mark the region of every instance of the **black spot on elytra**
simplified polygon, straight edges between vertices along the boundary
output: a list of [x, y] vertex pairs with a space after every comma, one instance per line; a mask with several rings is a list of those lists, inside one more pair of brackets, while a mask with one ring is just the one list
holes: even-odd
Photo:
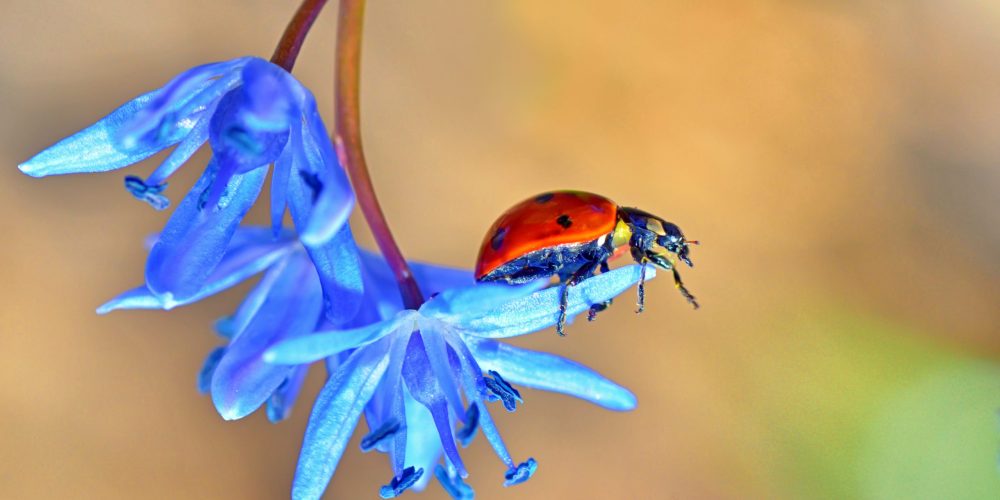
[[508, 227], [501, 227], [496, 230], [495, 234], [491, 237], [491, 246], [494, 251], [499, 250], [503, 243], [504, 238], [508, 231]]
[[549, 201], [554, 197], [554, 193], [547, 193], [539, 195], [535, 198], [535, 202], [541, 204], [547, 203]]
[[561, 214], [556, 220], [557, 223], [565, 229], [567, 229], [572, 226], [573, 223], [570, 217], [566, 214]]

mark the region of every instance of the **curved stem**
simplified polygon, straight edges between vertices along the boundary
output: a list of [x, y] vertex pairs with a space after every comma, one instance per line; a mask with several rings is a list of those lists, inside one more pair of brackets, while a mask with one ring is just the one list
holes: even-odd
[[295, 63], [304, 40], [319, 13], [328, 0], [304, 0], [301, 4], [286, 28], [271, 58], [271, 62], [290, 72]]
[[425, 300], [406, 261], [403, 257], [393, 237], [376, 197], [364, 156], [361, 142], [359, 100], [360, 54], [363, 19], [365, 0], [341, 0], [337, 34], [335, 73], [335, 104], [336, 108], [335, 141], [339, 157], [349, 176], [357, 197], [357, 201], [379, 247], [397, 281], [405, 308], [416, 310]]

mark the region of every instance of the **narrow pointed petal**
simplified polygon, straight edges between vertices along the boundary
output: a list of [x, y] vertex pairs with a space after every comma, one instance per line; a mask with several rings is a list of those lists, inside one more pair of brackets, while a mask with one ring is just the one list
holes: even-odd
[[230, 342], [237, 337], [244, 331], [266, 302], [272, 290], [279, 281], [288, 262], [296, 258], [294, 254], [290, 256], [279, 260], [266, 270], [263, 276], [242, 301], [225, 326]]
[[495, 453], [508, 468], [514, 468], [515, 464], [488, 411], [487, 406], [482, 400], [484, 388], [482, 381], [482, 371], [472, 353], [461, 339], [452, 339], [449, 343], [453, 348], [461, 363], [461, 375], [463, 386], [470, 404], [478, 405], [478, 424], [484, 436], [493, 448]]
[[442, 381], [434, 372], [427, 354], [427, 349], [421, 333], [417, 332], [411, 335], [407, 347], [405, 360], [402, 369], [402, 373], [406, 386], [413, 398], [428, 409], [431, 413], [442, 445], [446, 455], [458, 469], [464, 478], [467, 474], [456, 446], [447, 400], [441, 386]]
[[316, 399], [305, 434], [292, 489], [292, 499], [305, 500], [319, 499], [330, 481], [365, 406], [372, 396], [388, 365], [388, 357], [383, 355], [381, 346], [376, 345], [355, 351], [328, 381]]
[[[354, 321], [366, 315], [366, 310], [375, 310], [384, 317], [385, 313], [392, 314], [403, 307], [394, 276], [383, 258], [380, 254], [359, 248], [365, 283], [365, 301]], [[466, 287], [474, 285], [471, 271], [410, 261], [410, 265], [414, 276], [425, 295], [430, 296], [455, 287]]]
[[195, 154], [208, 139], [210, 118], [215, 106], [211, 106], [204, 114], [205, 116], [198, 120], [188, 134], [177, 146], [151, 175], [145, 180], [148, 185], [159, 185], [163, 183]]
[[275, 364], [295, 364], [310, 363], [325, 358], [334, 354], [366, 345], [376, 341], [404, 326], [408, 322], [412, 324], [412, 311], [402, 311], [392, 320], [373, 324], [355, 329], [326, 331], [290, 339], [275, 345], [266, 351], [263, 358], [268, 362]]
[[472, 270], [462, 269], [417, 262], [410, 262], [411, 270], [421, 289], [428, 297], [451, 289], [475, 286]]
[[155, 91], [140, 96], [125, 104], [94, 124], [54, 144], [20, 165], [19, 169], [25, 174], [35, 177], [80, 173], [104, 172], [124, 167], [146, 159], [161, 150], [181, 141], [194, 126], [195, 122], [190, 119], [178, 119], [173, 125], [174, 133], [164, 138], [159, 142], [126, 151], [116, 147], [116, 136], [122, 125], [130, 120], [154, 98]]
[[247, 57], [223, 62], [205, 64], [192, 68], [180, 74], [163, 87], [151, 93], [152, 99], [125, 122], [112, 138], [123, 150], [141, 149], [160, 142], [163, 137], [169, 137], [176, 134], [174, 120], [191, 120], [190, 114], [200, 112], [226, 92], [221, 89], [235, 87], [241, 77], [236, 69], [246, 63]]
[[267, 412], [268, 420], [275, 423], [285, 420], [290, 416], [292, 408], [297, 398], [308, 371], [308, 366], [300, 366], [293, 369], [292, 372], [280, 386], [276, 389], [267, 402]]
[[[409, 261], [410, 268], [422, 291], [428, 297], [455, 288], [466, 288], [474, 286], [475, 282], [471, 270], [462, 269], [419, 262]], [[375, 252], [361, 249], [360, 255], [364, 268], [370, 273], [372, 278], [381, 286], [391, 287], [395, 286], [395, 279], [390, 269], [381, 255]]]
[[456, 384], [456, 378], [452, 371], [448, 359], [447, 345], [441, 335], [436, 332], [437, 322], [419, 321], [419, 328], [423, 339], [428, 361], [433, 372], [439, 383], [445, 399], [456, 416], [464, 419], [465, 409]]
[[264, 403], [289, 375], [294, 367], [270, 364], [264, 361], [262, 356], [265, 351], [277, 342], [304, 335], [312, 331], [320, 317], [322, 305], [318, 282], [314, 269], [304, 257], [288, 259], [284, 269], [271, 288], [267, 297], [244, 329], [232, 340], [213, 377], [212, 386], [213, 401], [220, 414], [228, 420], [241, 418], [251, 413]]
[[127, 291], [113, 298], [96, 309], [97, 314], [103, 315], [119, 309], [163, 309], [164, 306], [160, 299], [153, 294], [144, 286], [141, 286]]
[[266, 169], [259, 169], [233, 176], [217, 206], [201, 206], [202, 193], [211, 185], [213, 173], [210, 168], [196, 184], [175, 211], [150, 254], [146, 269], [147, 286], [167, 304], [188, 300], [199, 292], [222, 259], [225, 251], [240, 221], [258, 196], [266, 175]]
[[[333, 236], [318, 246], [305, 245], [319, 273], [324, 292], [326, 317], [335, 325], [341, 326], [357, 314], [363, 299], [363, 282], [358, 251], [348, 224], [342, 224]], [[315, 191], [314, 182], [308, 173], [303, 178], [303, 171], [299, 169], [300, 164], [297, 160], [288, 182], [289, 190], [288, 205], [296, 226], [301, 230], [315, 213], [311, 205]]]
[[636, 398], [630, 391], [587, 367], [556, 355], [524, 349], [493, 341], [470, 344], [470, 348], [483, 369], [497, 371], [511, 382], [526, 387], [565, 394], [585, 400], [611, 410], [622, 411], [633, 410], [636, 405]]
[[429, 316], [433, 315], [451, 322], [463, 323], [467, 320], [480, 317], [495, 309], [500, 305], [514, 302], [528, 297], [548, 285], [547, 280], [539, 280], [528, 284], [516, 286], [502, 284], [481, 284], [464, 288], [448, 289], [428, 301], [420, 310]]
[[203, 394], [207, 394], [211, 388], [211, 381], [214, 373], [219, 361], [226, 351], [226, 347], [219, 347], [210, 352], [203, 364], [203, 366], [198, 375], [197, 382], [198, 391]]
[[[433, 418], [430, 412], [407, 393], [405, 397], [406, 419], [407, 432], [405, 450], [405, 463], [425, 470], [432, 470], [442, 452], [441, 441], [435, 428]], [[413, 486], [415, 491], [423, 491], [430, 479], [430, 475], [426, 475]]]
[[503, 463], [509, 467], [515, 467], [514, 462], [485, 404], [481, 400], [474, 403], [479, 406], [480, 416], [480, 427], [484, 436], [490, 444], [494, 451]]
[[[294, 138], [290, 138], [285, 150], [279, 157], [274, 164], [274, 169], [272, 175], [270, 206], [272, 229], [277, 235], [280, 232], [283, 225], [283, 221], [287, 203], [287, 193], [290, 175], [294, 156], [290, 150], [291, 145], [297, 142]], [[298, 133], [298, 127], [293, 127], [291, 132], [292, 136]]]
[[258, 244], [237, 245], [233, 242], [216, 268], [208, 278], [205, 285], [199, 292], [183, 301], [164, 302], [145, 286], [134, 288], [112, 299], [97, 309], [97, 314], [106, 314], [117, 309], [167, 309], [196, 302], [227, 289], [263, 271], [294, 250], [291, 242], [282, 239], [273, 242]]
[[[556, 324], [558, 320], [561, 286], [554, 286], [525, 297], [507, 302], [477, 318], [466, 321], [463, 325], [464, 331], [471, 335], [488, 338], [504, 338], [532, 333]], [[601, 303], [618, 295], [637, 283], [640, 277], [641, 266], [632, 265], [586, 279], [577, 285], [569, 288], [567, 316], [572, 317], [586, 311], [591, 304]], [[655, 270], [648, 268], [645, 273], [647, 282], [655, 277]]]
[[346, 223], [355, 199], [345, 172], [339, 163], [330, 140], [330, 136], [316, 108], [315, 102], [311, 100], [303, 110], [306, 122], [303, 145], [314, 154], [307, 154], [305, 158], [314, 162], [309, 169], [322, 183], [322, 187], [314, 201], [313, 209], [306, 224], [302, 230], [301, 239], [308, 246], [321, 246], [335, 235], [342, 225]]
[[442, 465], [438, 464], [435, 469], [435, 475], [439, 481], [442, 487], [449, 495], [454, 500], [474, 500], [474, 492], [471, 487], [467, 484], [455, 473], [449, 473]]

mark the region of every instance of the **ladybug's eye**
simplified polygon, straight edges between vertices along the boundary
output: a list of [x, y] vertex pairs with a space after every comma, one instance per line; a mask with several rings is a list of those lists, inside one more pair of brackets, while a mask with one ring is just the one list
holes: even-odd
[[673, 253], [677, 253], [680, 249], [681, 243], [681, 237], [674, 235], [668, 235], [657, 238], [657, 243], [668, 251]]

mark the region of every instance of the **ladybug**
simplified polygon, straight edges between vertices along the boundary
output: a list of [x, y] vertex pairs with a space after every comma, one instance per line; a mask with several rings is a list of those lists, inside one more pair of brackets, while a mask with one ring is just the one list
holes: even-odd
[[[684, 286], [670, 254], [692, 267], [688, 245], [699, 242], [686, 239], [678, 226], [652, 214], [635, 208], [622, 207], [605, 197], [592, 193], [577, 191], [555, 191], [541, 194], [520, 202], [502, 214], [489, 229], [481, 246], [475, 269], [476, 282], [505, 282], [509, 284], [521, 284], [556, 275], [563, 285], [557, 330], [558, 335], [564, 335], [568, 288], [595, 274], [599, 270], [603, 273], [609, 270], [608, 261], [628, 249], [633, 259], [642, 265], [643, 272], [638, 287], [638, 313], [643, 311], [645, 266], [650, 263], [672, 272], [676, 288], [697, 309], [697, 300]], [[590, 306], [588, 320], [593, 320], [597, 313], [611, 305], [609, 301]]]

